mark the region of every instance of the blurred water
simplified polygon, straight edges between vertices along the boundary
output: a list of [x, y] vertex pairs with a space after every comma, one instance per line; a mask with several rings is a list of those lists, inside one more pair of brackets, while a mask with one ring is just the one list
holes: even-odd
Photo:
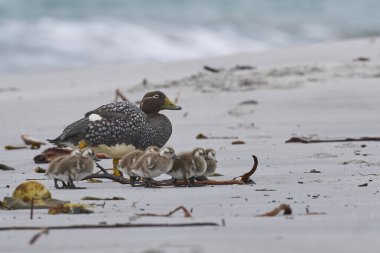
[[272, 48], [302, 44], [320, 41], [380, 35], [380, 0], [317, 0], [205, 0], [129, 0], [0, 0], [0, 72], [35, 71], [73, 67], [132, 62], [165, 61], [214, 56], [249, 50], [260, 51]]

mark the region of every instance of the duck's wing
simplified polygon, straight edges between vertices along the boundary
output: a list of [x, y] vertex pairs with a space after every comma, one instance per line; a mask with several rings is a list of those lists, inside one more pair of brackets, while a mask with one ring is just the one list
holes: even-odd
[[[113, 118], [127, 118], [131, 116], [137, 112], [137, 111], [141, 111], [136, 105], [130, 102], [126, 101], [119, 101], [121, 102], [116, 102], [105, 105], [102, 106], [94, 110], [90, 111], [85, 114], [86, 117], [90, 117], [92, 115], [97, 115], [99, 120], [102, 118], [112, 119]], [[96, 118], [96, 116], [93, 117]]]
[[85, 114], [85, 117], [71, 124], [65, 128], [61, 135], [55, 139], [47, 141], [60, 146], [77, 146], [80, 140], [85, 140], [87, 144], [94, 145], [104, 144], [107, 145], [114, 145], [120, 143], [133, 144], [136, 132], [140, 131], [137, 126], [142, 126], [146, 121], [146, 116], [135, 104], [128, 102], [114, 102], [100, 107]]

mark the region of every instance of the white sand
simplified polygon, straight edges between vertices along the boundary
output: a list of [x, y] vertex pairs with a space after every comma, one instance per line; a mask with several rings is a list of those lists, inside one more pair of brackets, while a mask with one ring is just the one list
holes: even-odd
[[[112, 197], [119, 196], [126, 197], [125, 201], [107, 201], [105, 207], [92, 208], [96, 212], [89, 215], [48, 215], [46, 210], [36, 210], [34, 220], [29, 220], [29, 211], [0, 211], [0, 226], [42, 226], [49, 225], [145, 222], [170, 223], [211, 221], [221, 224], [223, 218], [227, 226], [182, 228], [147, 228], [100, 230], [55, 230], [42, 237], [32, 247], [27, 244], [36, 231], [0, 232], [1, 252], [40, 252], [48, 250], [56, 252], [266, 252], [377, 252], [380, 246], [378, 239], [380, 228], [380, 182], [378, 176], [364, 176], [370, 174], [380, 174], [379, 142], [301, 144], [285, 144], [285, 140], [294, 135], [329, 137], [348, 137], [379, 136], [380, 80], [380, 43], [377, 38], [363, 40], [321, 44], [258, 54], [242, 54], [219, 58], [161, 64], [132, 65], [70, 70], [43, 73], [0, 76], [0, 105], [1, 145], [21, 143], [19, 136], [23, 131], [39, 139], [55, 138], [66, 125], [78, 119], [87, 111], [112, 101], [116, 87], [121, 89], [132, 100], [139, 100], [145, 92], [158, 87], [172, 98], [180, 91], [179, 103], [184, 110], [163, 112], [172, 120], [174, 132], [169, 142], [179, 152], [198, 146], [213, 147], [217, 150], [218, 170], [227, 179], [240, 175], [252, 167], [252, 153], [259, 157], [259, 167], [253, 178], [256, 185], [150, 189], [136, 188], [107, 181], [101, 184], [77, 183], [87, 190], [55, 190], [52, 181], [40, 181], [51, 189], [53, 197], [74, 202], [95, 202], [79, 200], [84, 196]], [[16, 171], [0, 171], [0, 197], [10, 196], [17, 185], [28, 178], [43, 178], [32, 170], [36, 167], [32, 159], [41, 150], [26, 150], [12, 151], [0, 150], [0, 162], [16, 168]], [[178, 214], [171, 218], [134, 218], [134, 213], [145, 212], [165, 213], [182, 204], [193, 211], [193, 218], [187, 219]], [[281, 203], [289, 203], [294, 212], [290, 219], [281, 215], [271, 218], [254, 217], [272, 209]], [[236, 136], [245, 141], [246, 145], [231, 145], [231, 140], [195, 140], [198, 133], [214, 136]], [[204, 65], [226, 68], [225, 72], [214, 74], [201, 70]], [[234, 71], [226, 70], [238, 65], [254, 65], [256, 70]], [[307, 207], [311, 212], [324, 212], [326, 215], [305, 215]], [[370, 62], [353, 61], [359, 57], [368, 57]], [[313, 169], [322, 171], [318, 174], [304, 173]], [[145, 77], [149, 86], [138, 85]], [[109, 167], [111, 162], [105, 159], [101, 164]], [[277, 191], [254, 191], [265, 188]], [[357, 186], [368, 182], [367, 188]]]

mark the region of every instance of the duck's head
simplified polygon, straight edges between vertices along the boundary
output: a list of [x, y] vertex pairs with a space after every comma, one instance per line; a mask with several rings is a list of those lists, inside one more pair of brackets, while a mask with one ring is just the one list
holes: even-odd
[[157, 113], [161, 110], [181, 110], [181, 107], [172, 102], [163, 92], [159, 91], [153, 91], [145, 94], [143, 98], [140, 103], [140, 107], [142, 111], [143, 111], [147, 114], [153, 114]]
[[95, 161], [99, 161], [101, 159], [98, 159], [95, 152], [91, 149], [83, 149], [83, 151], [82, 149], [80, 153], [82, 157], [82, 158], [86, 159], [90, 159]]
[[175, 154], [175, 150], [173, 148], [166, 146], [162, 148], [161, 148], [159, 152], [160, 156], [165, 157], [171, 159], [178, 159], [176, 155]]
[[216, 153], [214, 149], [210, 148], [206, 149], [205, 150], [205, 159], [208, 160], [215, 160], [213, 161], [217, 162], [216, 157]]
[[195, 148], [194, 150], [193, 148], [192, 155], [193, 155], [197, 157], [200, 157], [205, 158], [205, 152], [203, 148]]

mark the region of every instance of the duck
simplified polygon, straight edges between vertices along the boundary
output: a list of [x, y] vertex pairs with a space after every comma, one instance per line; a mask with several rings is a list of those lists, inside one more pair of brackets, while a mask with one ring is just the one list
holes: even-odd
[[174, 161], [172, 169], [168, 174], [173, 177], [174, 185], [176, 185], [178, 179], [185, 181], [186, 186], [190, 187], [192, 186], [196, 186], [193, 178], [202, 176], [206, 172], [207, 164], [205, 158], [205, 152], [203, 148], [195, 148], [190, 152], [186, 152], [178, 155], [178, 160]]
[[152, 187], [151, 183], [153, 178], [157, 177], [163, 174], [167, 174], [172, 168], [173, 164], [173, 160], [177, 159], [175, 151], [172, 147], [165, 146], [160, 149], [159, 152], [150, 152], [143, 155], [137, 160], [131, 170], [132, 173], [140, 177], [145, 179], [145, 187]]
[[[50, 163], [46, 173], [46, 176], [50, 179], [54, 179], [54, 185], [56, 189], [62, 189], [67, 188], [74, 189], [79, 188], [74, 185], [73, 181], [78, 181], [92, 173], [96, 165], [95, 162], [99, 160], [96, 156], [95, 152], [90, 149], [84, 149], [82, 150], [74, 150], [70, 155], [66, 156], [61, 156], [56, 158]], [[58, 186], [58, 181], [62, 181], [62, 186]]]
[[119, 161], [124, 155], [132, 150], [139, 149], [145, 149], [149, 146], [163, 147], [169, 139], [172, 133], [172, 125], [169, 119], [164, 115], [158, 112], [162, 110], [181, 110], [181, 107], [172, 102], [162, 91], [152, 91], [145, 94], [140, 103], [139, 107], [128, 101], [120, 101], [107, 104], [85, 113], [84, 117], [68, 125], [58, 137], [47, 141], [58, 146], [67, 146], [77, 148], [90, 148], [97, 153], [104, 153], [113, 159], [114, 175], [121, 176], [121, 174], [117, 167]]
[[135, 150], [130, 152], [123, 156], [119, 162], [119, 167], [123, 170], [129, 175], [130, 179], [130, 184], [135, 187], [135, 183], [137, 179], [137, 176], [133, 173], [132, 172], [132, 168], [138, 159], [139, 158], [143, 155], [151, 152], [155, 152], [158, 153], [160, 149], [156, 146], [150, 146], [143, 150]]

